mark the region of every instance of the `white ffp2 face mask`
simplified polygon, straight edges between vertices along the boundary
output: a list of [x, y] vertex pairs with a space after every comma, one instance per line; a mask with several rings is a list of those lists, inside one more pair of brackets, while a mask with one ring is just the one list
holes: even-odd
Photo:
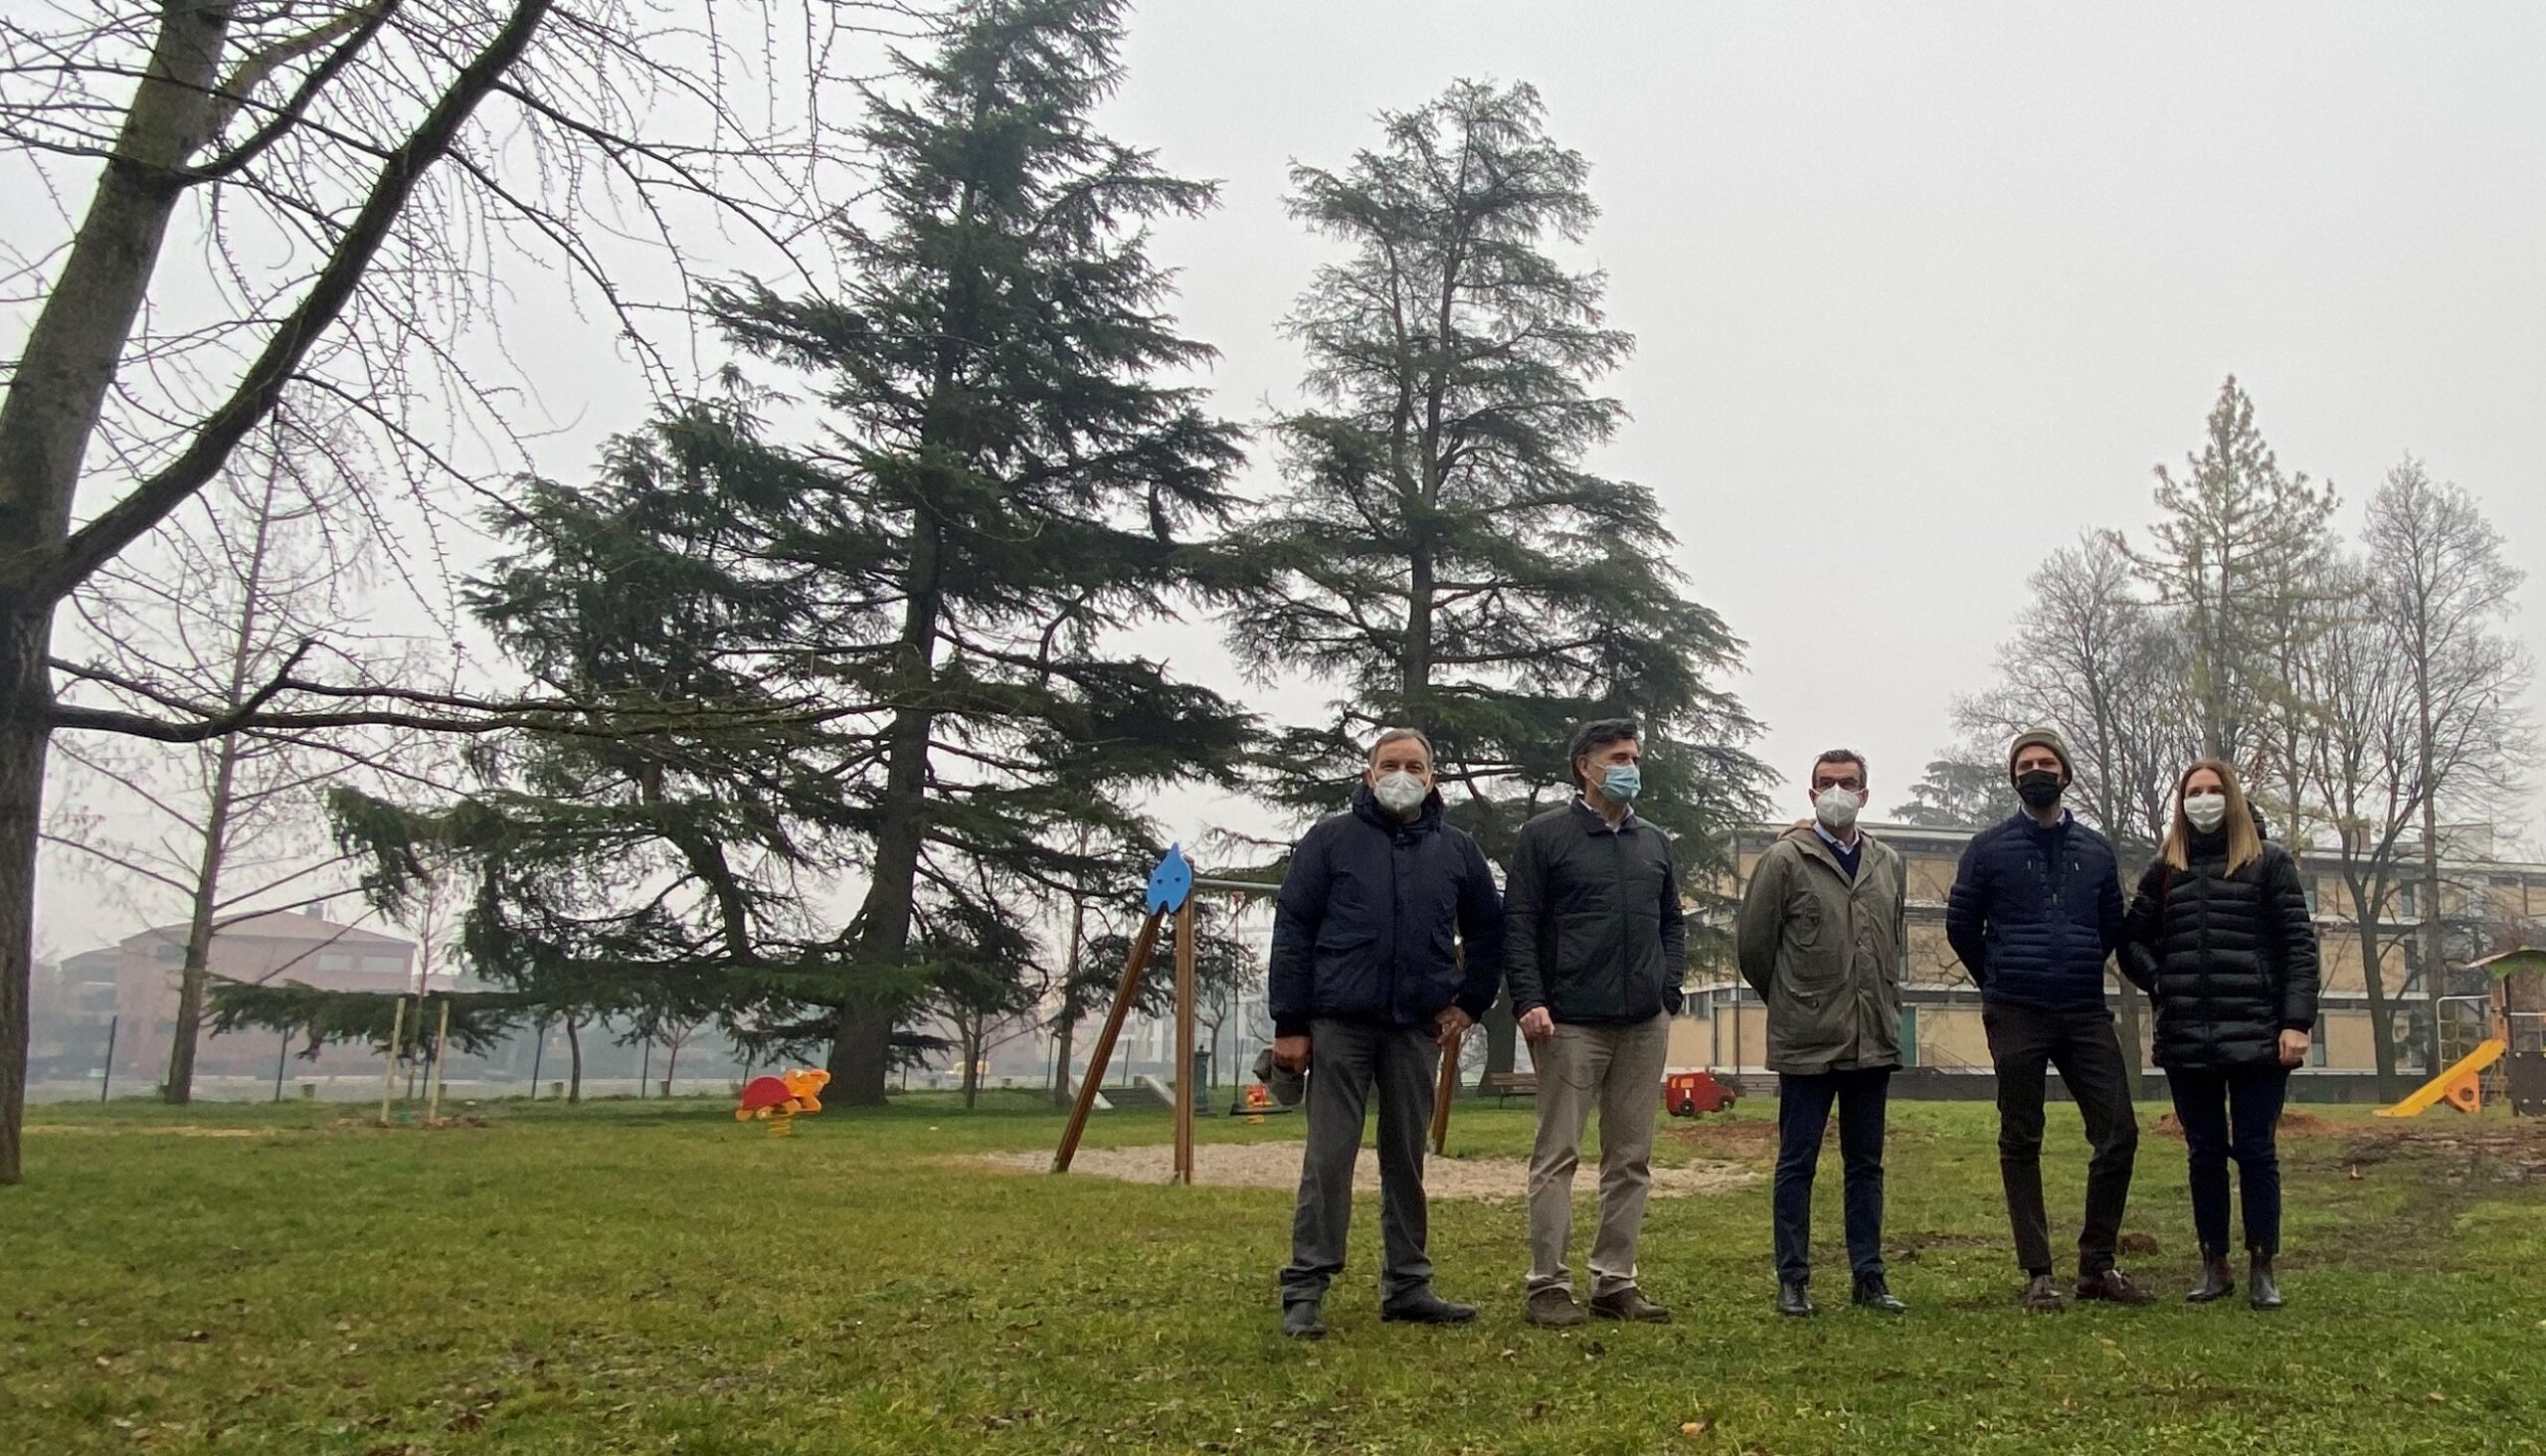
[[2210, 793], [2187, 796], [2182, 803], [2186, 817], [2195, 829], [2204, 833], [2215, 831], [2226, 819], [2227, 802], [2223, 794]]
[[1373, 795], [1384, 810], [1400, 816], [1410, 813], [1424, 803], [1429, 791], [1420, 779], [1409, 773], [1399, 771], [1382, 775], [1373, 785]]
[[1834, 833], [1844, 832], [1856, 822], [1861, 807], [1855, 793], [1834, 786], [1815, 798], [1814, 806], [1818, 821]]

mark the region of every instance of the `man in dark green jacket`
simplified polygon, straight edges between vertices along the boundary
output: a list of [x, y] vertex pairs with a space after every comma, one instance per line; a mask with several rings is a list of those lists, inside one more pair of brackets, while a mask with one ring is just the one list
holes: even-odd
[[1834, 1101], [1839, 1110], [1846, 1234], [1854, 1280], [1853, 1304], [1897, 1315], [1905, 1307], [1889, 1291], [1881, 1249], [1884, 1139], [1889, 1077], [1900, 1065], [1900, 976], [1905, 938], [1906, 886], [1901, 856], [1858, 826], [1857, 816], [1870, 797], [1863, 755], [1844, 749], [1822, 753], [1810, 776], [1814, 819], [1789, 830], [1762, 853], [1751, 872], [1738, 919], [1736, 942], [1740, 974], [1767, 1004], [1767, 1068], [1778, 1075], [1781, 1147], [1772, 1193], [1778, 1311], [1794, 1317], [1815, 1313], [1808, 1295], [1811, 1192], [1823, 1138]]
[[1640, 735], [1630, 719], [1585, 724], [1572, 742], [1572, 769], [1582, 793], [1571, 804], [1532, 819], [1520, 830], [1506, 895], [1506, 965], [1516, 1010], [1538, 1074], [1538, 1134], [1529, 1177], [1530, 1269], [1525, 1317], [1538, 1326], [1579, 1326], [1587, 1317], [1574, 1300], [1566, 1263], [1571, 1221], [1571, 1189], [1588, 1113], [1597, 1105], [1601, 1124], [1600, 1219], [1588, 1260], [1594, 1287], [1589, 1313], [1605, 1318], [1662, 1324], [1670, 1314], [1637, 1289], [1636, 1246], [1650, 1185], [1649, 1159], [1667, 1054], [1670, 1015], [1680, 1009], [1685, 962], [1684, 919], [1670, 839], [1631, 811], [1640, 789]]

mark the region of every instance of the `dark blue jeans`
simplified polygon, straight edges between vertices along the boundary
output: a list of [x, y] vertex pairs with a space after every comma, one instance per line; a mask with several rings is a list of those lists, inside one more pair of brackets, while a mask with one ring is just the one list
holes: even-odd
[[2288, 1069], [2271, 1065], [2223, 1071], [2168, 1070], [2168, 1081], [2176, 1113], [2186, 1139], [2191, 1193], [2197, 1237], [2204, 1250], [2224, 1254], [2229, 1250], [2231, 1207], [2228, 1165], [2232, 1158], [2239, 1167], [2244, 1206], [2247, 1249], [2269, 1257], [2277, 1251], [2280, 1217], [2280, 1181], [2274, 1137], [2288, 1082]]
[[1780, 1151], [1775, 1170], [1772, 1197], [1775, 1265], [1781, 1281], [1808, 1282], [1812, 1188], [1823, 1139], [1834, 1101], [1838, 1107], [1846, 1237], [1853, 1274], [1861, 1278], [1882, 1275], [1883, 1154], [1890, 1068], [1779, 1076]]

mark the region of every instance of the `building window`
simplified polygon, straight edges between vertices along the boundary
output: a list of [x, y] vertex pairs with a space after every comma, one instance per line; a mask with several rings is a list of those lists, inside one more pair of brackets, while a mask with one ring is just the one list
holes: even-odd
[[343, 951], [320, 951], [316, 958], [316, 967], [321, 972], [347, 973], [354, 969], [355, 959], [352, 953]]
[[406, 963], [403, 957], [392, 955], [370, 954], [362, 957], [362, 969], [367, 974], [389, 976], [396, 976], [403, 973]]

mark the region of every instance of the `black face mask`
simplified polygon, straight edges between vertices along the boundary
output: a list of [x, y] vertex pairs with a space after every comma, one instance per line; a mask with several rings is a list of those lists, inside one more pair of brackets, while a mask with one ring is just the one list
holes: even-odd
[[2059, 804], [2064, 792], [2063, 776], [2053, 771], [2038, 770], [2021, 775], [2016, 782], [2016, 790], [2024, 804], [2037, 812], [2046, 811]]

